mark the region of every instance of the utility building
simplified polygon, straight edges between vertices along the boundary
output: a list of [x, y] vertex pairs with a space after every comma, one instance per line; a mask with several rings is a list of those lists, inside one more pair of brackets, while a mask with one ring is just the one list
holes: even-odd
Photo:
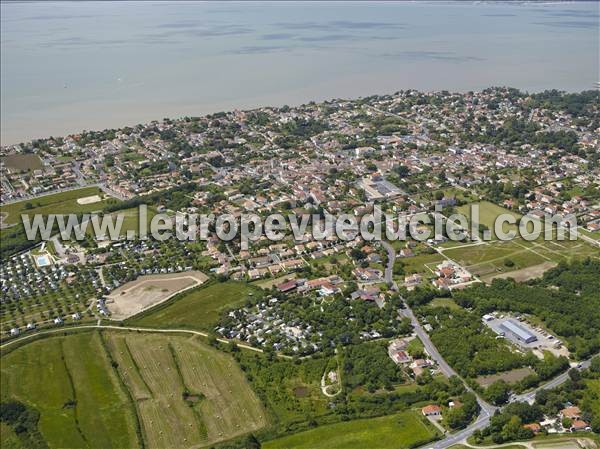
[[506, 320], [499, 326], [503, 331], [511, 333], [514, 336], [520, 341], [527, 344], [537, 341], [537, 337], [529, 331], [518, 324], [510, 320]]

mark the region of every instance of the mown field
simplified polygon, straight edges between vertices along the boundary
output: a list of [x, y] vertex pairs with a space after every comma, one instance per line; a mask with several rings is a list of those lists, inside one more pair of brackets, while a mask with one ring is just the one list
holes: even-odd
[[135, 402], [147, 448], [179, 448], [207, 445], [260, 429], [267, 424], [266, 414], [260, 402], [246, 381], [242, 372], [232, 358], [205, 345], [194, 338], [132, 333], [107, 333], [107, 346], [118, 365], [117, 369]]
[[121, 386], [118, 377], [112, 369], [98, 333], [87, 333], [63, 337], [55, 337], [31, 343], [2, 357], [1, 401], [16, 400], [35, 408], [40, 414], [39, 429], [50, 448], [76, 448], [89, 447], [92, 441], [95, 447], [120, 449], [140, 446], [135, 431], [136, 418], [126, 392]]
[[[105, 331], [53, 337], [27, 344], [2, 357], [1, 401], [17, 400], [40, 412], [39, 430], [50, 448], [131, 448], [144, 446], [151, 449], [202, 447], [260, 429], [267, 424], [266, 415], [260, 402], [248, 384], [242, 372], [231, 357], [214, 349], [191, 337]], [[1, 442], [18, 447], [19, 439], [9, 428]]]
[[246, 283], [229, 281], [231, 282], [217, 283], [191, 290], [153, 310], [127, 321], [127, 324], [151, 327], [164, 327], [198, 329], [212, 329], [222, 311], [228, 308], [243, 305], [249, 294], [255, 296], [264, 294], [261, 289], [250, 286]]
[[399, 414], [369, 419], [348, 421], [321, 427], [264, 443], [262, 447], [266, 449], [362, 449], [366, 448], [389, 449], [402, 449], [425, 444], [437, 435], [437, 431], [431, 425], [427, 423], [414, 411], [407, 411]]
[[[126, 236], [128, 231], [132, 231], [135, 235], [139, 234], [140, 225], [139, 208], [128, 208], [130, 209], [119, 210], [118, 212], [114, 212], [110, 214], [115, 223], [118, 215], [122, 215], [123, 219], [120, 229], [119, 236]], [[148, 207], [147, 210], [146, 225], [146, 229], [149, 234], [150, 231], [150, 223], [152, 219], [157, 213], [156, 209], [153, 207]], [[93, 237], [99, 237], [94, 235], [93, 225], [89, 224], [86, 229], [86, 234]]]

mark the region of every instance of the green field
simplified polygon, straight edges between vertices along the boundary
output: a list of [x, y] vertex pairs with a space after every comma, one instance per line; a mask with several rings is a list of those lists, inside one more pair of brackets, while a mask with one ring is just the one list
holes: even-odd
[[[137, 236], [140, 227], [139, 224], [139, 208], [129, 208], [110, 214], [116, 224], [117, 215], [123, 216], [123, 220], [120, 229], [120, 236], [126, 236], [127, 231], [134, 231]], [[149, 233], [150, 227], [150, 222], [157, 213], [156, 209], [153, 207], [147, 207], [147, 213], [146, 228]], [[86, 233], [90, 236], [94, 236], [94, 229], [90, 222], [86, 229]]]
[[242, 306], [250, 293], [254, 296], [262, 295], [262, 290], [252, 287], [244, 282], [232, 282], [217, 283], [191, 290], [155, 309], [132, 319], [127, 324], [152, 327], [164, 327], [198, 329], [212, 329], [222, 311], [230, 307]]
[[[1, 401], [17, 400], [40, 412], [39, 430], [50, 448], [71, 448], [90, 447], [122, 449], [143, 446], [152, 449], [202, 447], [258, 430], [267, 424], [266, 413], [235, 361], [228, 355], [205, 345], [194, 337], [173, 336], [110, 331], [81, 333], [63, 337], [53, 337], [33, 342], [15, 350], [2, 357]], [[3, 447], [18, 447], [19, 439], [9, 428], [2, 438]]]
[[417, 412], [408, 411], [398, 414], [376, 418], [344, 422], [321, 427], [264, 443], [262, 449], [362, 449], [367, 448], [388, 449], [400, 449], [417, 446], [426, 443], [436, 436], [437, 432], [430, 424], [425, 422]]
[[29, 215], [38, 214], [46, 215], [51, 214], [59, 214], [82, 213], [100, 210], [110, 201], [117, 201], [115, 200], [105, 200], [89, 204], [78, 204], [77, 199], [95, 195], [99, 195], [102, 199], [105, 195], [98, 187], [84, 187], [86, 188], [77, 189], [26, 200], [0, 207], [0, 212], [8, 215], [2, 220], [6, 224], [11, 224], [20, 223], [20, 214], [25, 214]]
[[98, 333], [86, 333], [63, 337], [55, 337], [31, 343], [2, 357], [1, 396], [3, 401], [10, 399], [17, 400], [38, 410], [40, 414], [39, 429], [51, 448], [73, 448], [88, 447], [90, 442], [94, 442], [94, 447], [113, 448], [135, 447], [139, 445], [135, 431], [135, 416], [127, 395], [110, 365], [108, 357], [104, 350]]
[[[444, 256], [437, 253], [428, 254], [424, 253], [411, 257], [396, 259], [395, 264], [401, 264], [406, 275], [417, 273], [427, 276], [432, 274], [435, 266], [445, 260]], [[404, 276], [402, 276], [402, 281], [404, 280]]]
[[[521, 214], [514, 212], [487, 201], [482, 201], [480, 202], [467, 204], [457, 208], [458, 213], [465, 215], [467, 218], [470, 225], [471, 221], [471, 205], [479, 205], [479, 224], [485, 225], [491, 232], [492, 238], [495, 239], [496, 237], [494, 230], [494, 224], [497, 217], [503, 214], [513, 215], [517, 221], [521, 216]], [[516, 231], [518, 226], [505, 223], [503, 227], [503, 232]]]
[[457, 304], [450, 298], [434, 298], [429, 304], [429, 306], [434, 307], [445, 307], [454, 310], [458, 310], [462, 308]]

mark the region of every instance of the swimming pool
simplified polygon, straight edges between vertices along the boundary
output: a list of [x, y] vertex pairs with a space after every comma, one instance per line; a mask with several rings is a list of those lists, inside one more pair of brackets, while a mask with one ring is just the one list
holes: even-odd
[[46, 255], [40, 255], [36, 257], [36, 262], [39, 268], [40, 267], [47, 266], [51, 264], [49, 257]]

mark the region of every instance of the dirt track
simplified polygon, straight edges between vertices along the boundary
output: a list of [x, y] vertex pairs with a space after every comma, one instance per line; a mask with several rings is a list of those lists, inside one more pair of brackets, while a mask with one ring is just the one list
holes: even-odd
[[113, 291], [107, 298], [107, 306], [112, 315], [112, 319], [122, 320], [137, 314], [170, 298], [176, 294], [188, 289], [204, 283], [208, 278], [204, 273], [197, 271], [189, 271], [189, 272], [142, 276], [135, 280], [127, 283]]

